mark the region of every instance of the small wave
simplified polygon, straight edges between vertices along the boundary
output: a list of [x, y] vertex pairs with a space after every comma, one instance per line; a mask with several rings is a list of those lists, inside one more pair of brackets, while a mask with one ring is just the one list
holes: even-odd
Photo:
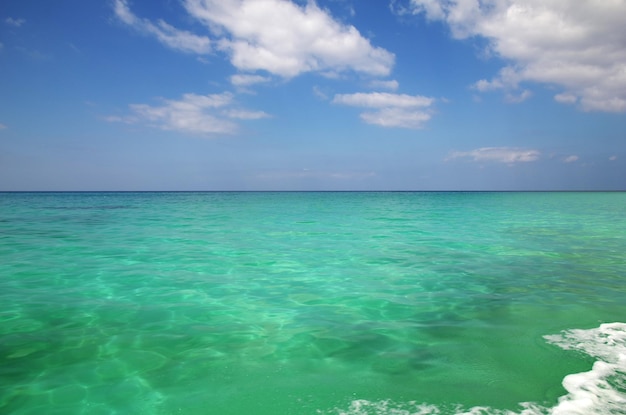
[[543, 336], [547, 341], [564, 349], [582, 352], [597, 359], [590, 371], [567, 375], [561, 383], [568, 393], [560, 398], [555, 406], [547, 407], [534, 403], [520, 403], [519, 411], [502, 410], [489, 407], [475, 407], [467, 409], [460, 406], [446, 408], [415, 402], [397, 403], [389, 400], [371, 401], [362, 399], [352, 401], [347, 408], [336, 408], [328, 412], [318, 412], [319, 414], [334, 415], [615, 415], [626, 414], [626, 323], [606, 323], [597, 328], [587, 330], [577, 329], [568, 330], [559, 334]]

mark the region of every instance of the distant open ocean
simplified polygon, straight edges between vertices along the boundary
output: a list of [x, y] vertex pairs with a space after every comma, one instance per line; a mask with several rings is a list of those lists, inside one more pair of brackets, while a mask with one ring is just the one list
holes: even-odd
[[626, 413], [626, 193], [318, 192], [209, 192], [167, 193], [0, 193], [0, 414], [21, 414], [412, 415], [450, 414], [601, 415]]

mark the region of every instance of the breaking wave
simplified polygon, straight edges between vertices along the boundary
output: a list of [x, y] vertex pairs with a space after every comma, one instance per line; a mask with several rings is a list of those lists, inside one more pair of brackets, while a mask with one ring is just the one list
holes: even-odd
[[555, 406], [547, 407], [531, 402], [520, 403], [518, 411], [504, 410], [488, 407], [465, 408], [458, 406], [451, 408], [443, 408], [433, 405], [414, 402], [398, 403], [387, 400], [378, 401], [358, 400], [352, 401], [347, 408], [336, 408], [328, 412], [319, 412], [330, 415], [613, 415], [626, 414], [626, 323], [606, 323], [597, 328], [585, 330], [579, 329], [566, 330], [559, 334], [543, 336], [547, 341], [565, 350], [579, 351], [597, 359], [590, 371], [572, 374], [565, 377], [561, 383], [568, 393], [560, 398]]

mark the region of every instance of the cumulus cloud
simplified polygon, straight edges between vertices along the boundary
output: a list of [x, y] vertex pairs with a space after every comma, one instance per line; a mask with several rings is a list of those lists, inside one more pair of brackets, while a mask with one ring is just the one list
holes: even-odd
[[394, 55], [384, 49], [375, 47], [352, 26], [342, 24], [333, 19], [328, 12], [320, 8], [312, 1], [302, 7], [288, 0], [185, 0], [185, 7], [190, 14], [204, 23], [218, 35], [221, 48], [230, 54], [232, 64], [239, 69], [248, 71], [263, 70], [285, 77], [292, 77], [309, 71], [335, 71], [352, 70], [374, 75], [388, 75], [394, 62]]
[[199, 36], [187, 31], [177, 29], [165, 22], [161, 20], [154, 23], [146, 19], [140, 18], [134, 15], [129, 8], [127, 0], [115, 0], [114, 5], [114, 11], [117, 18], [122, 22], [132, 27], [139, 32], [147, 35], [156, 37], [161, 43], [173, 49], [189, 53], [202, 54], [206, 54], [210, 53], [212, 49], [211, 40], [205, 36]]
[[396, 94], [390, 93], [375, 92], [369, 93], [336, 94], [332, 102], [336, 104], [375, 109], [372, 111], [365, 112], [361, 114], [361, 119], [368, 124], [373, 124], [385, 127], [420, 128], [431, 118], [431, 113], [427, 110], [434, 102], [433, 98], [416, 95]]
[[468, 158], [477, 162], [496, 162], [510, 164], [522, 162], [532, 162], [538, 160], [541, 154], [538, 150], [506, 147], [485, 147], [463, 152], [461, 151], [453, 152], [448, 156], [446, 160], [450, 160]]
[[288, 0], [184, 0], [183, 4], [189, 15], [204, 24], [213, 37], [209, 38], [176, 29], [163, 21], [154, 22], [136, 17], [130, 10], [126, 0], [115, 0], [114, 11], [119, 20], [146, 34], [154, 36], [163, 43], [175, 49], [201, 54], [210, 52], [212, 46], [228, 55], [232, 64], [242, 72], [252, 72], [262, 70], [288, 79], [306, 72], [317, 72], [329, 74], [350, 70], [376, 76], [385, 76], [389, 74], [394, 63], [395, 55], [382, 48], [372, 46], [369, 40], [363, 37], [355, 27], [338, 22], [325, 10], [310, 2], [302, 6]]
[[478, 36], [487, 39], [489, 52], [510, 62], [492, 80], [480, 80], [473, 86], [480, 91], [496, 89], [516, 90], [521, 82], [535, 82], [558, 86], [563, 90], [555, 96], [555, 101], [566, 104], [578, 104], [583, 110], [594, 111], [626, 112], [626, 39], [623, 35], [626, 24], [626, 1], [620, 0], [595, 1], [589, 0], [410, 0], [410, 4], [404, 9], [416, 14], [424, 14], [428, 19], [444, 21], [450, 28], [453, 36], [460, 39]]
[[261, 111], [252, 111], [236, 107], [232, 93], [227, 93], [208, 95], [184, 94], [180, 100], [172, 100], [162, 99], [163, 104], [153, 106], [145, 104], [130, 104], [131, 115], [123, 117], [116, 116], [108, 117], [107, 120], [134, 123], [144, 122], [152, 126], [165, 130], [174, 130], [188, 133], [204, 135], [221, 134], [234, 134], [237, 130], [239, 125], [233, 120], [247, 120], [265, 118], [269, 115]]
[[564, 158], [563, 162], [567, 163], [571, 163], [576, 161], [580, 159], [579, 158], [577, 155], [571, 155]]

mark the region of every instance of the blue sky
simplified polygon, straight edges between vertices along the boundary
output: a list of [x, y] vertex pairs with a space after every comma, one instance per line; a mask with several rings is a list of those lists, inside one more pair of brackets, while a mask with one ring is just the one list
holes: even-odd
[[0, 7], [0, 190], [626, 190], [626, 0], [317, 0], [123, 0], [42, 2], [37, 0], [8, 0]]

